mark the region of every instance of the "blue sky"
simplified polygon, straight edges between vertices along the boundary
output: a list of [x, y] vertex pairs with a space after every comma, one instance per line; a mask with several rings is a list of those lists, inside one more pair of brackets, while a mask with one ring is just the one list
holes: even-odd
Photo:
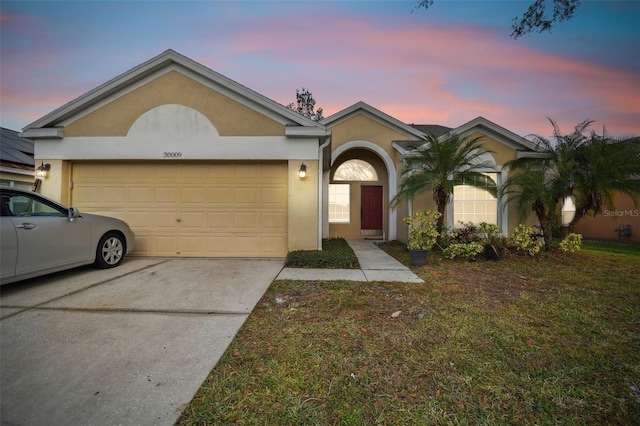
[[0, 2], [0, 107], [1, 127], [18, 130], [76, 97], [170, 48], [284, 105], [294, 100], [296, 88], [308, 87], [327, 116], [362, 100], [406, 123], [439, 124], [456, 127], [480, 115], [523, 136], [532, 133], [549, 135], [552, 129], [545, 117], [554, 118], [566, 132], [585, 119], [597, 120], [593, 128], [600, 132], [604, 124], [612, 135], [640, 134], [640, 1], [583, 1], [573, 20], [557, 26], [551, 33], [529, 35], [516, 40], [510, 38], [512, 18], [524, 12], [530, 1], [471, 1], [437, 0], [429, 10], [413, 10], [418, 1], [4, 1]]

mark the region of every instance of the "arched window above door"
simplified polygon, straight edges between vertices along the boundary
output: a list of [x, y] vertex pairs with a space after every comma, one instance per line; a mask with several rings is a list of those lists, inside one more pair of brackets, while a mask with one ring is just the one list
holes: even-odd
[[354, 159], [343, 162], [335, 171], [333, 181], [378, 181], [378, 177], [377, 173], [372, 165], [365, 161], [357, 159]]

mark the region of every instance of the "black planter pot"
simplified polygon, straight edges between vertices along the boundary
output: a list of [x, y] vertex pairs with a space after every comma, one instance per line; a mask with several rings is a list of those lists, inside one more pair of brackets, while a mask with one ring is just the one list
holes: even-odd
[[490, 260], [497, 261], [501, 260], [504, 255], [505, 250], [504, 247], [500, 247], [489, 245], [485, 245], [485, 255], [487, 260]]
[[422, 266], [426, 264], [428, 251], [426, 250], [410, 250], [410, 254], [411, 262], [413, 266]]

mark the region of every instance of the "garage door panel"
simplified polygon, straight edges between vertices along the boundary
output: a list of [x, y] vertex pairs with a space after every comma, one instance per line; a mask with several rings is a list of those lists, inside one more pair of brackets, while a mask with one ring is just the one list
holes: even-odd
[[178, 240], [175, 235], [169, 234], [171, 235], [155, 235], [151, 240], [153, 244], [153, 248], [155, 253], [159, 255], [166, 256], [175, 256], [179, 252], [177, 244]]
[[236, 212], [234, 216], [234, 227], [240, 232], [248, 232], [257, 231], [259, 227], [259, 212]]
[[200, 236], [194, 236], [180, 236], [178, 239], [179, 253], [185, 256], [206, 256], [207, 252], [207, 239]]
[[233, 212], [225, 211], [208, 211], [207, 214], [207, 227], [214, 229], [222, 229], [226, 231], [234, 227], [234, 222], [233, 218], [234, 216]]
[[134, 186], [128, 188], [128, 202], [134, 204], [142, 204], [147, 205], [155, 201], [154, 193], [153, 189], [147, 186]]
[[173, 162], [113, 163], [82, 162], [73, 164], [72, 203], [85, 212], [98, 212], [127, 220], [136, 234], [136, 255], [181, 256], [253, 257], [258, 256], [283, 257], [287, 250], [287, 176], [288, 168], [286, 163], [201, 163]]
[[270, 207], [277, 208], [286, 208], [288, 200], [287, 199], [287, 194], [283, 191], [281, 187], [262, 187], [261, 190], [260, 202], [263, 206], [266, 205]]
[[[92, 186], [87, 186], [83, 187], [75, 188], [73, 190], [75, 198], [81, 199], [85, 205], [98, 205], [101, 198], [99, 188]], [[73, 207], [79, 207], [76, 202]]]
[[206, 194], [207, 192], [205, 188], [199, 187], [187, 187], [181, 189], [181, 195], [180, 199], [181, 203], [200, 204], [206, 204]]
[[233, 202], [233, 188], [226, 186], [217, 186], [213, 187], [209, 187], [207, 190], [207, 201], [209, 204], [226, 205], [231, 205]]
[[270, 236], [261, 237], [260, 244], [260, 251], [268, 255], [279, 256], [278, 252], [279, 253], [286, 252], [287, 248], [287, 242], [286, 235], [282, 234], [284, 235], [268, 237]]
[[114, 203], [115, 204], [119, 204], [128, 202], [129, 195], [128, 195], [127, 191], [123, 191], [121, 186], [105, 186], [102, 191], [102, 201], [108, 204]]
[[230, 252], [233, 245], [233, 239], [229, 234], [223, 235], [210, 236], [206, 238], [207, 244], [207, 254], [214, 256], [231, 256]]
[[272, 230], [283, 230], [286, 226], [286, 215], [282, 213], [278, 212], [271, 213], [267, 212], [263, 212], [261, 215], [261, 228], [265, 230], [267, 229]]
[[154, 192], [155, 196], [155, 202], [160, 203], [179, 204], [180, 199], [179, 198], [179, 189], [175, 187], [171, 186], [162, 186], [155, 188]]
[[150, 212], [152, 220], [153, 227], [157, 228], [161, 228], [177, 229], [179, 225], [178, 221], [179, 217], [175, 211], [157, 211], [155, 212]]
[[235, 187], [235, 195], [234, 199], [235, 203], [240, 204], [256, 206], [260, 203], [259, 192], [258, 188], [252, 187]]

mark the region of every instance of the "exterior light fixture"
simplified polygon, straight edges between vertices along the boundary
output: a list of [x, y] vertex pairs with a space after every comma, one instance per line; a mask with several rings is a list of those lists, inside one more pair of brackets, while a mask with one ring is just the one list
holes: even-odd
[[300, 179], [305, 179], [306, 177], [306, 172], [307, 168], [305, 164], [303, 163], [302, 163], [299, 170], [299, 175]]
[[36, 169], [36, 176], [42, 178], [47, 178], [48, 175], [51, 168], [51, 164], [45, 164], [42, 162], [40, 166]]

